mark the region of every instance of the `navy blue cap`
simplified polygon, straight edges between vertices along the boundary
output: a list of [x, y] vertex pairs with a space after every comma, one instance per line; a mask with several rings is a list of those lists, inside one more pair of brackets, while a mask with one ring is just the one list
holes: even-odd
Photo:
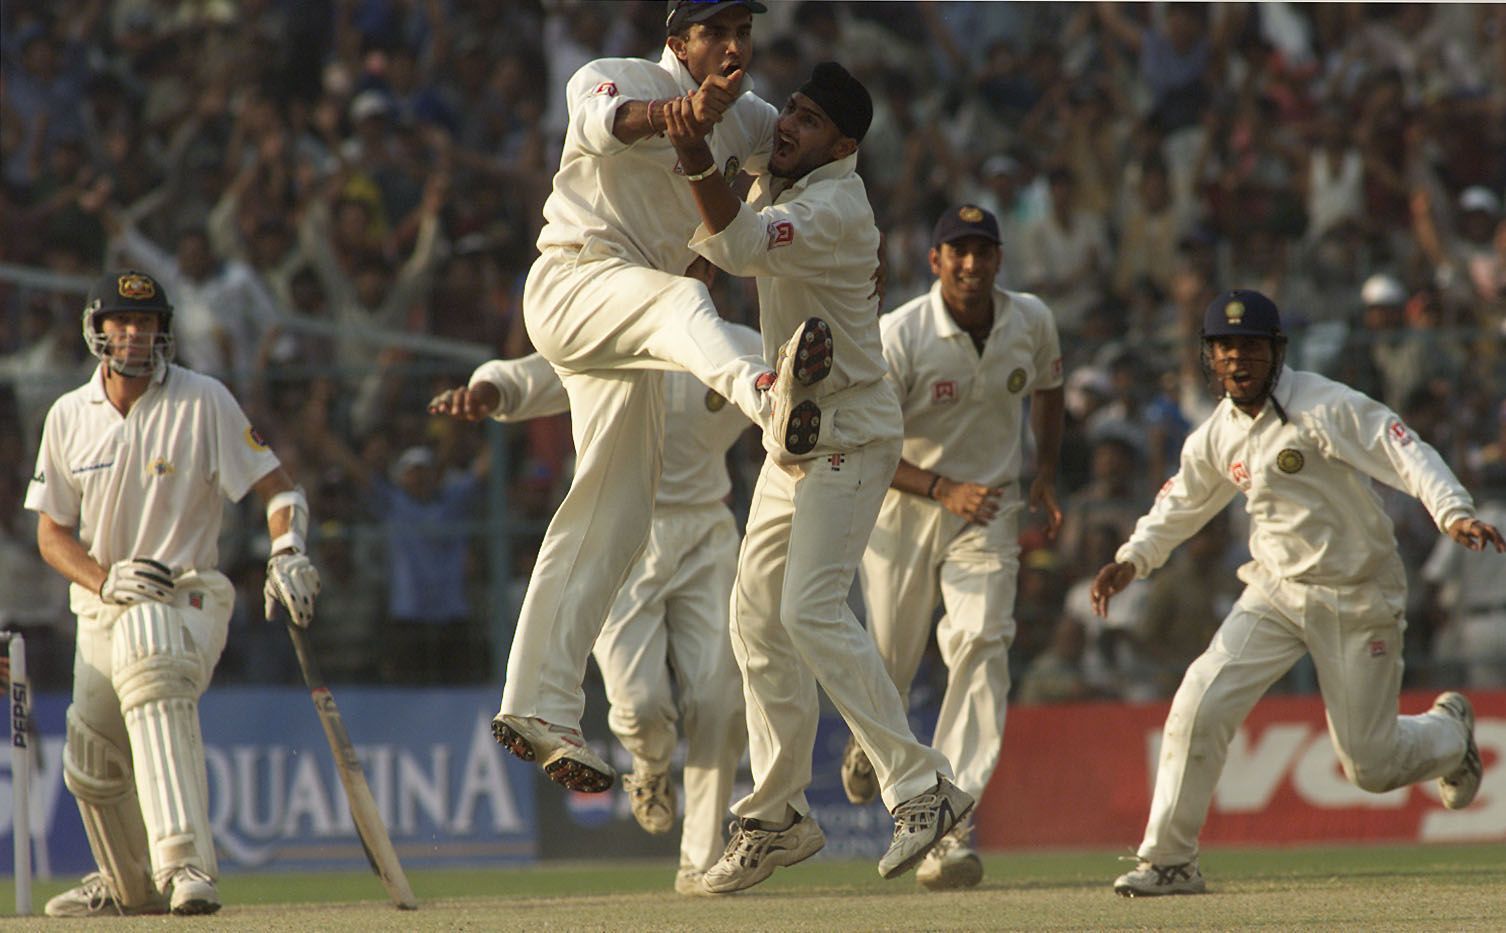
[[674, 35], [686, 26], [706, 20], [729, 8], [742, 7], [755, 14], [767, 12], [767, 7], [757, 0], [667, 0], [666, 35]]
[[965, 204], [948, 210], [938, 219], [933, 231], [932, 248], [938, 247], [945, 243], [972, 236], [982, 237], [998, 244], [1001, 240], [997, 219], [991, 212], [971, 204]]
[[1221, 294], [1210, 303], [1204, 313], [1202, 338], [1224, 336], [1254, 336], [1285, 340], [1277, 307], [1268, 297], [1254, 290], [1236, 289]]
[[108, 273], [98, 280], [90, 290], [86, 302], [86, 310], [98, 313], [144, 311], [168, 315], [173, 309], [161, 285], [151, 276], [135, 270]]

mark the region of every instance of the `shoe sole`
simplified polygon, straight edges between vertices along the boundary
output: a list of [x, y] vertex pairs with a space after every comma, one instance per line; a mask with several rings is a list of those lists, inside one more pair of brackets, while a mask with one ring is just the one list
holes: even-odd
[[1115, 884], [1114, 891], [1117, 895], [1130, 898], [1139, 897], [1152, 897], [1205, 894], [1207, 889], [1203, 884], [1195, 887], [1179, 887], [1150, 890], [1143, 890], [1128, 886], [1123, 886]]
[[804, 387], [810, 387], [825, 379], [832, 370], [834, 362], [834, 343], [829, 325], [822, 318], [810, 317], [803, 326], [797, 342], [796, 355], [792, 369], [795, 380]]
[[194, 899], [172, 907], [171, 914], [178, 916], [196, 916], [212, 914], [220, 910], [221, 906], [219, 902], [198, 899]]
[[814, 401], [804, 400], [796, 405], [790, 412], [786, 420], [784, 430], [784, 447], [789, 453], [797, 456], [809, 453], [817, 446], [819, 439], [821, 416], [821, 410]]
[[940, 841], [947, 834], [969, 814], [975, 805], [976, 800], [956, 814], [952, 823], [934, 834], [933, 838], [930, 843], [903, 861], [885, 871], [881, 871], [881, 877], [888, 880], [901, 876], [918, 864]]
[[[1439, 701], [1450, 697], [1457, 697], [1463, 710], [1463, 715], [1456, 718], [1465, 726], [1467, 733], [1466, 751], [1460, 767], [1448, 775], [1439, 778], [1440, 797], [1446, 808], [1453, 810], [1463, 809], [1469, 806], [1477, 796], [1483, 773], [1483, 765], [1474, 736], [1475, 720], [1472, 703], [1462, 694], [1452, 691], [1442, 694], [1433, 708], [1444, 708]], [[1458, 789], [1458, 785], [1449, 780], [1462, 772], [1466, 778], [1473, 778], [1473, 789], [1465, 796], [1456, 796], [1450, 802], [1447, 791]], [[1450, 716], [1454, 715], [1452, 711], [1448, 710]]]
[[[824, 848], [826, 840], [823, 834], [816, 837], [816, 845], [808, 851], [792, 850], [787, 859], [779, 859], [783, 852], [773, 853], [764, 860], [756, 877], [745, 876], [747, 882], [718, 888], [705, 881], [703, 876], [702, 888], [708, 893], [720, 895], [735, 893], [752, 887], [768, 879], [777, 868], [794, 866], [816, 854]], [[767, 872], [762, 871], [762, 866], [768, 866]]]
[[[549, 778], [569, 790], [587, 793], [601, 793], [611, 789], [616, 776], [571, 757], [571, 748], [562, 748], [543, 764], [543, 769]], [[492, 730], [495, 740], [518, 758], [526, 762], [535, 762], [536, 753], [531, 743], [500, 717], [492, 721]]]

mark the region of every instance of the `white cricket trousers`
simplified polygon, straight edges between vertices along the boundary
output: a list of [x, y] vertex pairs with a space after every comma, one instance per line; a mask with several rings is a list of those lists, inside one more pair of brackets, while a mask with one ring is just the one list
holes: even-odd
[[877, 442], [843, 453], [782, 468], [766, 457], [753, 496], [733, 590], [731, 642], [743, 679], [754, 791], [732, 806], [736, 816], [780, 823], [788, 819], [788, 808], [804, 816], [810, 809], [804, 793], [812, 778], [812, 759], [819, 718], [818, 681], [868, 753], [888, 809], [933, 787], [939, 774], [951, 779], [953, 770], [940, 753], [919, 743], [911, 732], [904, 707], [870, 637], [846, 603], [850, 587], [899, 457], [899, 440]]
[[1454, 719], [1435, 712], [1398, 717], [1397, 706], [1403, 671], [1404, 587], [1399, 570], [1391, 581], [1339, 588], [1274, 581], [1258, 571], [1216, 633], [1208, 649], [1191, 664], [1173, 700], [1164, 731], [1149, 821], [1138, 856], [1158, 864], [1180, 864], [1197, 855], [1197, 843], [1233, 734], [1260, 696], [1307, 652], [1313, 657], [1333, 744], [1347, 779], [1364, 790], [1379, 793], [1445, 774], [1457, 767], [1466, 749], [1466, 733]]
[[769, 401], [754, 388], [757, 376], [770, 370], [760, 357], [742, 355], [729, 325], [720, 319], [702, 282], [631, 264], [614, 257], [585, 258], [584, 254], [552, 248], [533, 263], [524, 290], [524, 315], [530, 338], [538, 350], [560, 372], [570, 403], [576, 460], [571, 486], [547, 530], [522, 605], [507, 666], [500, 712], [578, 728], [584, 702], [581, 685], [587, 660], [617, 592], [648, 539], [661, 460], [663, 409], [660, 370], [685, 369], [761, 423], [767, 420]]
[[936, 628], [938, 648], [949, 674], [932, 744], [954, 767], [958, 787], [980, 800], [999, 759], [1005, 724], [1010, 681], [1008, 654], [1016, 633], [1014, 614], [1019, 551], [1018, 520], [1022, 505], [1013, 483], [1001, 499], [998, 515], [987, 525], [970, 524], [927, 498], [889, 489], [860, 567], [869, 630], [886, 667], [907, 707], [910, 688], [927, 644], [938, 598], [946, 611]]
[[683, 772], [684, 806], [679, 868], [705, 871], [719, 859], [724, 849], [723, 820], [729, 806], [739, 760], [747, 742], [741, 682], [729, 639], [729, 600], [736, 568], [738, 537], [732, 513], [720, 502], [700, 505], [657, 507], [646, 549], [618, 593], [593, 652], [603, 676], [610, 707], [609, 722], [614, 735], [633, 756], [635, 771], [668, 772], [677, 742], [677, 720], [682, 724], [687, 746]]

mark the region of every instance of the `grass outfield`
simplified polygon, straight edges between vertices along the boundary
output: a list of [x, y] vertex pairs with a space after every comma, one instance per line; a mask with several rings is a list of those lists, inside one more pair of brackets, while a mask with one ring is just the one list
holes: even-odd
[[[1207, 929], [1506, 930], [1506, 850], [1497, 844], [1464, 846], [1393, 846], [1209, 851], [1201, 860], [1211, 888], [1207, 896], [1128, 900], [1113, 896], [1109, 882], [1128, 864], [1116, 861], [1118, 853], [1016, 853], [987, 855], [985, 882], [975, 890], [941, 894], [919, 893], [912, 875], [889, 883], [879, 879], [872, 862], [817, 860], [776, 872], [771, 880], [737, 897], [691, 898], [673, 894], [670, 862], [557, 863], [515, 870], [413, 871], [409, 877], [422, 905], [415, 913], [390, 908], [374, 875], [349, 873], [231, 875], [220, 886], [227, 907], [206, 922], [151, 917], [115, 920], [110, 929], [157, 928], [195, 923], [212, 929], [354, 931], [405, 930], [656, 930]], [[7, 879], [0, 897], [0, 929], [36, 928], [40, 918], [14, 919], [14, 888]], [[71, 882], [53, 881], [34, 885], [35, 910]]]

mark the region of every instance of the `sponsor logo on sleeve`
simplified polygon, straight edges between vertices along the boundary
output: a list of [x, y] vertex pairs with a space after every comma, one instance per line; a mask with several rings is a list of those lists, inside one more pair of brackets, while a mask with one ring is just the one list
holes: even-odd
[[1300, 471], [1305, 463], [1304, 455], [1298, 450], [1291, 448], [1286, 448], [1279, 452], [1276, 459], [1276, 464], [1279, 470], [1287, 474], [1294, 474]]
[[957, 401], [957, 383], [952, 380], [941, 380], [932, 384], [932, 403], [949, 403]]
[[1019, 393], [1025, 386], [1027, 379], [1026, 371], [1022, 368], [1017, 368], [1011, 372], [1008, 378], [1007, 385], [1008, 390], [1012, 393]]
[[609, 97], [615, 97], [618, 93], [618, 89], [614, 81], [603, 81], [597, 85], [591, 92], [592, 96], [605, 95]]
[[767, 229], [768, 243], [767, 247], [769, 250], [788, 245], [794, 241], [795, 231], [792, 223], [788, 221], [774, 221], [769, 224]]
[[1413, 441], [1413, 434], [1405, 424], [1398, 420], [1390, 422], [1387, 430], [1390, 437], [1398, 446], [1407, 446]]
[[249, 446], [256, 451], [263, 451], [268, 449], [268, 445], [261, 435], [256, 431], [254, 427], [248, 426], [245, 432], [244, 437]]
[[1248, 491], [1251, 487], [1251, 478], [1249, 470], [1242, 461], [1236, 461], [1230, 467], [1230, 476], [1235, 485], [1242, 490]]
[[1167, 496], [1171, 491], [1174, 485], [1175, 477], [1167, 479], [1162, 485], [1155, 496], [1156, 501], [1159, 501]]
[[1385, 640], [1381, 639], [1373, 639], [1368, 644], [1368, 651], [1370, 656], [1374, 658], [1384, 657], [1387, 653], [1387, 646]]

